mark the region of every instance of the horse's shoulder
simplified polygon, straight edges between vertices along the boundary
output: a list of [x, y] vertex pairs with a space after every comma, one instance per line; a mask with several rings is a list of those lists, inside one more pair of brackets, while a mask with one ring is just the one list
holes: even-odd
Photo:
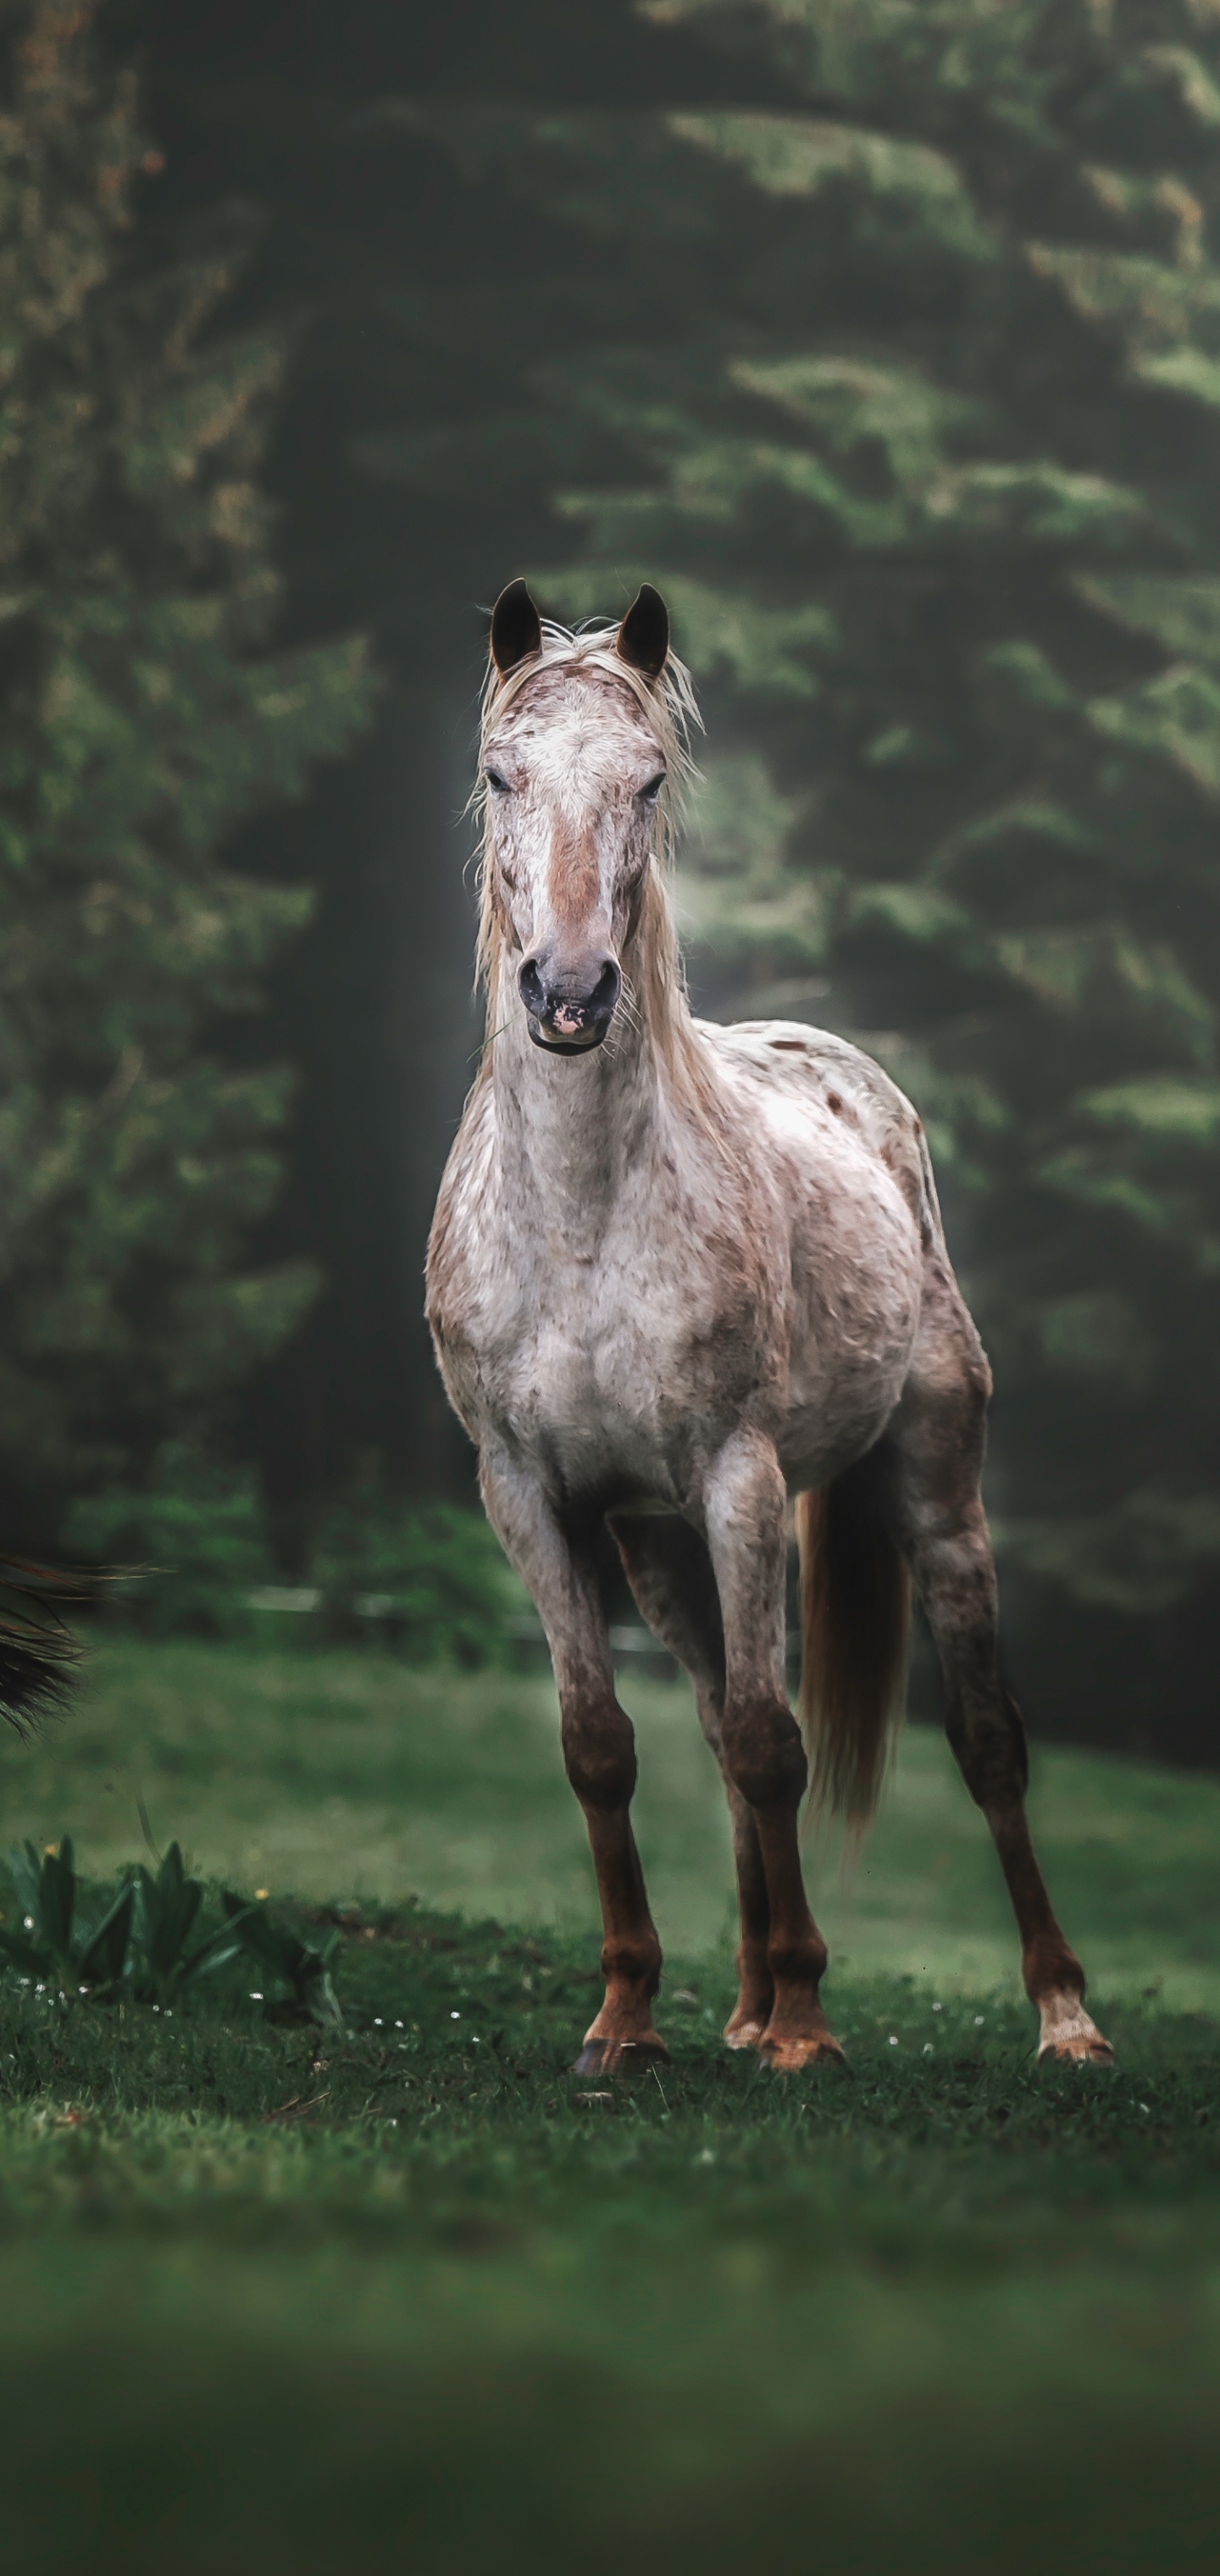
[[433, 1315], [442, 1302], [456, 1295], [472, 1243], [477, 1240], [479, 1215], [483, 1206], [494, 1137], [494, 1126], [490, 1083], [477, 1084], [469, 1097], [444, 1170], [430, 1230], [427, 1256], [428, 1312]]

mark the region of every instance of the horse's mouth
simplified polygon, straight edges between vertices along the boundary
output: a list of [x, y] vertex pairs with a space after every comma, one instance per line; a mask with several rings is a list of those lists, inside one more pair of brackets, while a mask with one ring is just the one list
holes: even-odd
[[527, 1026], [531, 1040], [540, 1050], [553, 1054], [574, 1056], [593, 1051], [603, 1042], [609, 1026], [609, 1020], [592, 1022], [582, 1029], [573, 1027], [563, 1031], [545, 1026], [533, 1014], [527, 1013]]

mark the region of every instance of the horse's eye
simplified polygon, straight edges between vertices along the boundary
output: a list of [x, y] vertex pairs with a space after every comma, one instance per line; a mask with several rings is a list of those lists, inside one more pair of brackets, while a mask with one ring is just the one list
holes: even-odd
[[666, 780], [666, 773], [662, 771], [652, 778], [640, 792], [642, 799], [647, 803], [655, 803]]
[[509, 793], [509, 784], [502, 774], [489, 766], [485, 771], [486, 782], [495, 793]]

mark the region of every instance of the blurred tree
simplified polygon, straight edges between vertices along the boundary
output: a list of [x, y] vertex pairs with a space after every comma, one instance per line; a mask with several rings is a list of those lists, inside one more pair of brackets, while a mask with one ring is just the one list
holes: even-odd
[[[585, 344], [536, 378], [535, 403], [553, 450], [585, 424], [614, 449], [600, 489], [559, 488], [559, 508], [587, 537], [580, 560], [538, 565], [543, 597], [574, 612], [605, 608], [645, 574], [671, 594], [683, 649], [716, 694], [715, 744], [681, 891], [699, 991], [723, 1012], [816, 1015], [862, 1036], [924, 1108], [1000, 1392], [994, 1496], [1008, 1562], [1094, 1606], [1155, 1615], [1213, 1585], [1220, 1556], [1220, 1391], [1211, 1350], [1220, 1247], [1220, 864], [1220, 266], [1220, 11], [1211, 0], [753, 0], [652, 0], [651, 19], [707, 32], [733, 52], [744, 99], [778, 81], [778, 102], [619, 116], [408, 107], [473, 167], [619, 248], [638, 281], [634, 334]], [[439, 432], [370, 452], [370, 463], [442, 484], [476, 462]]]
[[239, 234], [216, 224], [170, 264], [149, 265], [131, 221], [134, 186], [161, 161], [142, 133], [132, 75], [98, 72], [89, 46], [93, 8], [75, 0], [4, 6], [0, 182], [0, 1155], [5, 1186], [0, 1271], [0, 1471], [11, 1494], [52, 1503], [75, 1483], [145, 1461], [168, 1432], [189, 1428], [287, 1332], [315, 1290], [308, 1264], [243, 1267], [242, 1237], [276, 1192], [290, 1075], [216, 1033], [259, 1006], [258, 971], [310, 914], [309, 892], [224, 862], [223, 839], [244, 815], [301, 792], [316, 759], [342, 750], [369, 715], [370, 686], [359, 643], [349, 640], [286, 653], [267, 649], [277, 601], [266, 508], [255, 479], [284, 353], [265, 331], [226, 337], [216, 321], [243, 263]]

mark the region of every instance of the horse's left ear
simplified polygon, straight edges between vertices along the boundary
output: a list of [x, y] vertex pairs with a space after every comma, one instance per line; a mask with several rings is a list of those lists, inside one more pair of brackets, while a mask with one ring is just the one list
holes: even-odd
[[623, 660], [653, 680], [660, 677], [668, 656], [670, 637], [670, 621], [664, 600], [652, 585], [643, 583], [622, 621], [616, 641], [616, 651]]
[[519, 577], [504, 588], [497, 599], [493, 610], [490, 634], [490, 656], [503, 679], [524, 659], [542, 648], [542, 633], [540, 617], [525, 580]]

